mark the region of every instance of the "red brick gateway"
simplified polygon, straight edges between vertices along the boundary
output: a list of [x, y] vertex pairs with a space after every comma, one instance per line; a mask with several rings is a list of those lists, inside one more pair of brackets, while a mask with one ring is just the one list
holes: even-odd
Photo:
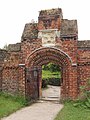
[[62, 73], [62, 81], [63, 81], [61, 85], [61, 99], [76, 99], [80, 94], [80, 86], [85, 85], [86, 85], [88, 79], [90, 79], [90, 42], [89, 40], [83, 41], [78, 41], [78, 33], [77, 20], [73, 20], [63, 19], [62, 9], [60, 8], [56, 8], [58, 9], [42, 10], [39, 12], [38, 23], [28, 23], [26, 24], [21, 38], [21, 42], [20, 43], [12, 44], [8, 45], [8, 46], [7, 50], [0, 50], [0, 91], [7, 92], [11, 94], [20, 94], [24, 96], [30, 100], [33, 99], [37, 99], [41, 97], [42, 74], [42, 65], [44, 65], [51, 62], [56, 64], [60, 66]]

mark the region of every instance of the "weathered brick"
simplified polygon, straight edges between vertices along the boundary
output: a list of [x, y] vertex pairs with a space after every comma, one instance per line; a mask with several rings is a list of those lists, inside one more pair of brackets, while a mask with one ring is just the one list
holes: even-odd
[[42, 75], [42, 71], [41, 66], [50, 62], [52, 62], [59, 65], [62, 69], [61, 68], [62, 73], [61, 94], [61, 98], [64, 99], [70, 98], [73, 99], [77, 98], [80, 93], [80, 89], [78, 88], [82, 85], [86, 85], [87, 82], [90, 77], [90, 41], [78, 41], [78, 32], [77, 21], [75, 20], [71, 20], [63, 19], [62, 11], [59, 7], [58, 9], [44, 10], [40, 11], [38, 19], [38, 23], [30, 23], [26, 24], [21, 38], [21, 43], [14, 44], [10, 44], [8, 47], [7, 51], [3, 50], [0, 50], [0, 90], [7, 92], [11, 94], [19, 94], [23, 95], [29, 99], [35, 99], [42, 96], [41, 95]]

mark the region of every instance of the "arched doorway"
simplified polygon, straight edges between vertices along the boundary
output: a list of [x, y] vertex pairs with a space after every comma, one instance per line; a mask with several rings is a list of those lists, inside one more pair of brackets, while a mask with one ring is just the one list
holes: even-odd
[[56, 102], [60, 101], [61, 90], [61, 86], [63, 81], [61, 80], [63, 80], [62, 77], [62, 68], [58, 65], [54, 63], [49, 63], [42, 66], [42, 93], [41, 100], [52, 101]]
[[61, 87], [61, 99], [66, 99], [70, 97], [71, 96], [72, 98], [70, 91], [71, 73], [70, 75], [72, 68], [72, 62], [69, 56], [64, 52], [59, 49], [52, 47], [43, 47], [41, 48], [40, 48], [36, 50], [30, 54], [26, 61], [26, 95], [28, 98], [29, 99], [36, 99], [40, 97], [41, 97], [42, 92], [41, 94], [42, 77], [42, 73], [41, 75], [42, 69], [41, 70], [42, 66], [42, 65], [46, 64], [50, 62], [57, 64], [62, 68], [62, 75], [63, 81]]

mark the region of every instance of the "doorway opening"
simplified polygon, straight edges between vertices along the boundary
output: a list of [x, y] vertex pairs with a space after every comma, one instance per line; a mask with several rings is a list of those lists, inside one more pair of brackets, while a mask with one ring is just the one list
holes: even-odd
[[[73, 96], [74, 92], [76, 94], [74, 90], [72, 93], [72, 86], [76, 87], [75, 86], [73, 80], [72, 75], [74, 71], [74, 69], [72, 72], [72, 68], [71, 64], [72, 62], [68, 55], [64, 52], [59, 49], [51, 47], [46, 47], [44, 48], [40, 48], [31, 53], [30, 55], [26, 61], [26, 77], [25, 88], [25, 92], [26, 98], [27, 96], [29, 100], [33, 99], [35, 99], [33, 100], [38, 99], [42, 97], [42, 88], [41, 90], [42, 86], [42, 66], [52, 62], [53, 63], [59, 66], [60, 67], [61, 75], [61, 93], [60, 100], [64, 100], [70, 98], [72, 99], [74, 95]], [[59, 92], [60, 94], [60, 91]]]
[[60, 99], [61, 89], [60, 85], [61, 87], [62, 81], [62, 74], [60, 66], [56, 64], [52, 63], [49, 63], [42, 66], [42, 94], [41, 99], [45, 100], [54, 101], [59, 101]]

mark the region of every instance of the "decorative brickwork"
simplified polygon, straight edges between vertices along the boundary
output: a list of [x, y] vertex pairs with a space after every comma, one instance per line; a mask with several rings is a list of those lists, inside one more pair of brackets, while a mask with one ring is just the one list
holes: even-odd
[[61, 95], [61, 99], [75, 99], [80, 95], [80, 91], [79, 87], [86, 84], [87, 80], [90, 79], [90, 41], [78, 41], [78, 33], [77, 20], [71, 20], [63, 19], [62, 11], [63, 10], [59, 8], [57, 9], [45, 10], [41, 10], [39, 14], [38, 21], [38, 23], [30, 23], [26, 24], [21, 38], [21, 43], [14, 44], [10, 44], [7, 49], [7, 51], [3, 50], [0, 50], [0, 88], [3, 92], [7, 92], [11, 94], [20, 94], [24, 96], [29, 100], [33, 99], [37, 99], [41, 97], [42, 95], [41, 87], [42, 83], [42, 65], [52, 62], [59, 65], [61, 68], [62, 74]]

